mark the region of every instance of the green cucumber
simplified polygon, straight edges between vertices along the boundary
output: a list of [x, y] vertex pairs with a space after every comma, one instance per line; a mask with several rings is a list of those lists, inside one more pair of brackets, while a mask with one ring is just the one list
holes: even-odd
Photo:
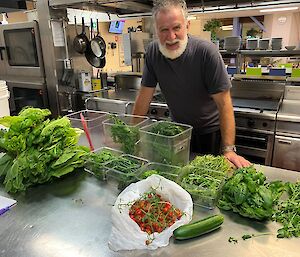
[[214, 230], [220, 227], [224, 220], [224, 217], [221, 215], [213, 215], [207, 217], [203, 219], [189, 224], [183, 225], [174, 230], [173, 235], [177, 240], [183, 240], [193, 238], [205, 234]]

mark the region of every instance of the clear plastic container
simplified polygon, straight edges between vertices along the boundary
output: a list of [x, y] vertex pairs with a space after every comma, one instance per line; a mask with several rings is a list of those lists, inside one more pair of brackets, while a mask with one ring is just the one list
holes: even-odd
[[216, 205], [221, 193], [226, 178], [226, 174], [218, 171], [202, 168], [197, 168], [191, 165], [187, 165], [181, 169], [180, 173], [178, 177], [177, 182], [187, 191], [191, 194], [194, 204], [207, 208], [211, 209], [215, 208]]
[[[98, 149], [97, 149], [92, 152], [96, 154], [96, 156], [94, 155], [89, 158], [85, 164], [85, 171], [86, 171], [97, 177], [97, 178], [101, 180], [105, 180], [107, 179], [106, 174], [107, 170], [106, 165], [106, 163], [111, 162], [112, 158], [117, 158], [123, 154], [121, 151], [118, 151], [114, 149], [106, 147], [102, 147]], [[105, 151], [106, 154], [102, 155]]]
[[[72, 127], [77, 128], [84, 130], [84, 128], [81, 120], [80, 113], [82, 114], [85, 120], [91, 139], [94, 149], [97, 149], [104, 145], [104, 138], [103, 127], [102, 122], [108, 118], [108, 113], [106, 112], [90, 110], [84, 110], [76, 112], [66, 115], [69, 119], [71, 123]], [[78, 144], [83, 145], [89, 147], [89, 144], [85, 133], [84, 133], [80, 136]]]
[[180, 171], [181, 167], [177, 166], [169, 165], [160, 163], [150, 162], [142, 167], [138, 170], [136, 176], [138, 180], [140, 180], [144, 179], [153, 174], [157, 174], [162, 176], [168, 179], [173, 181], [177, 181], [178, 175]]
[[105, 165], [105, 169], [106, 179], [108, 180], [113, 179], [111, 180], [116, 180], [118, 183], [118, 189], [122, 190], [123, 189], [131, 183], [137, 181], [136, 176], [136, 172], [142, 167], [148, 163], [148, 161], [144, 159], [132, 155], [126, 154], [122, 154], [117, 160], [108, 162]]
[[149, 122], [149, 118], [144, 116], [130, 115], [115, 115], [116, 119], [120, 120], [120, 124], [115, 122], [115, 118], [111, 117], [103, 122], [105, 139], [104, 144], [109, 147], [119, 150], [123, 151], [125, 153], [134, 155], [138, 155], [139, 151], [138, 145], [139, 137], [139, 128], [145, 125]]
[[[178, 166], [186, 165], [189, 161], [190, 149], [190, 143], [191, 137], [192, 127], [188, 125], [166, 121], [158, 121], [146, 126], [145, 126], [140, 129], [140, 146], [141, 156], [147, 159], [152, 162], [155, 162]], [[172, 136], [167, 136], [158, 134], [151, 132], [154, 127], [161, 123], [173, 124], [182, 127], [183, 131], [176, 135]]]

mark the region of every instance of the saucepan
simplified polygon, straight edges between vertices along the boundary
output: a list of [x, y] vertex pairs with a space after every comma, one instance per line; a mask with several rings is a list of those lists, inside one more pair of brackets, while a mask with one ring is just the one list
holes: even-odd
[[[96, 56], [93, 50], [92, 51], [92, 47], [91, 43], [92, 43], [94, 39], [95, 42], [96, 35], [93, 39], [93, 22], [91, 18], [91, 40], [88, 44], [87, 48], [85, 52], [85, 56], [87, 60], [93, 67], [98, 68], [103, 68], [106, 64], [105, 53], [107, 52], [103, 49], [105, 49], [105, 43], [103, 39], [99, 41], [98, 41], [101, 45], [98, 49], [99, 51], [94, 50], [97, 54]], [[99, 57], [97, 56], [98, 54], [99, 56]], [[100, 51], [101, 49], [101, 53]], [[98, 27], [98, 24], [97, 25]], [[95, 43], [96, 45], [96, 42]], [[96, 50], [96, 47], [95, 48]]]
[[90, 45], [91, 43], [91, 49], [95, 56], [102, 58], [104, 58], [104, 57], [106, 53], [106, 45], [104, 40], [100, 35], [99, 31], [98, 18], [97, 20], [97, 35], [92, 39]]
[[86, 50], [88, 45], [89, 41], [85, 33], [84, 17], [82, 17], [82, 30], [81, 34], [78, 34], [77, 28], [76, 17], [74, 17], [75, 25], [76, 36], [73, 41], [73, 46], [75, 50], [75, 51], [81, 54], [85, 53]]

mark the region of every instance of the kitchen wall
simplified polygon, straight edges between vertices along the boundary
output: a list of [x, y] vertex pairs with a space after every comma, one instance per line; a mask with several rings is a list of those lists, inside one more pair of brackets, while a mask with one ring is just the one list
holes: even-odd
[[282, 37], [283, 39], [283, 47], [287, 45], [294, 45], [298, 47], [299, 46], [300, 38], [300, 12], [290, 13], [281, 13], [283, 12], [276, 14], [265, 15], [265, 26], [267, 31], [263, 33], [263, 37], [269, 38], [276, 37]]
[[[131, 66], [126, 66], [124, 63], [124, 55], [122, 39], [122, 34], [116, 34], [110, 33], [108, 32], [109, 28], [109, 22], [101, 22], [99, 23], [100, 27], [100, 32], [102, 36], [105, 40], [107, 47], [106, 61], [106, 65], [103, 69], [103, 71], [111, 73], [111, 72], [126, 71], [130, 71], [132, 70]], [[140, 17], [139, 19], [135, 19], [125, 20], [125, 24], [124, 26], [123, 33], [127, 33], [129, 27], [135, 27], [135, 28], [140, 25], [142, 25], [142, 20]], [[111, 43], [116, 43], [116, 48], [112, 50]]]

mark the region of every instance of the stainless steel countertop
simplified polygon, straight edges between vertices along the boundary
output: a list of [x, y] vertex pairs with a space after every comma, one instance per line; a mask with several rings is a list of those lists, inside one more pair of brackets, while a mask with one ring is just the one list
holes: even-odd
[[[222, 212], [226, 218], [220, 230], [203, 236], [199, 238], [182, 242], [175, 242], [171, 237], [169, 246], [152, 251], [143, 250], [114, 252], [109, 249], [107, 244], [111, 228], [110, 210], [119, 192], [116, 185], [112, 182], [105, 184], [88, 174], [78, 172], [50, 184], [38, 186], [29, 190], [25, 193], [14, 197], [18, 202], [16, 206], [0, 217], [0, 257], [93, 257], [142, 256], [177, 256], [228, 257], [238, 256], [257, 257], [294, 257], [299, 256], [300, 248], [299, 239], [276, 239], [276, 232], [280, 225], [273, 222], [264, 223], [244, 218], [231, 212]], [[257, 166], [272, 180], [278, 179], [292, 181], [300, 178], [300, 173], [264, 166]], [[212, 213], [220, 213], [217, 207], [213, 212], [199, 207], [194, 207], [194, 220], [198, 219]], [[264, 236], [244, 241], [240, 237], [245, 234], [259, 233], [260, 232], [272, 232], [275, 236]], [[235, 244], [227, 242], [230, 236], [241, 239]], [[7, 196], [2, 187], [0, 189], [1, 195]]]

